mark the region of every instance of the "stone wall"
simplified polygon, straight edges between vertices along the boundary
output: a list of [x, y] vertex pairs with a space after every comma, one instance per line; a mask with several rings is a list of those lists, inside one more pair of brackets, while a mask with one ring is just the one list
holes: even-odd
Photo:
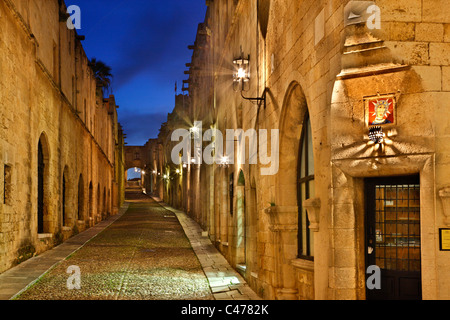
[[[0, 3], [0, 146], [0, 175], [4, 177], [4, 167], [11, 171], [9, 179], [0, 189], [5, 198], [0, 202], [0, 272], [23, 260], [50, 248], [71, 236], [95, 224], [117, 210], [120, 188], [116, 188], [115, 160], [119, 135], [116, 108], [114, 97], [104, 99], [90, 68], [79, 38], [74, 30], [69, 30], [60, 15], [66, 11], [65, 5], [59, 1], [39, 1], [7, 0]], [[38, 233], [38, 145], [40, 141], [43, 147], [44, 159], [44, 233]], [[65, 183], [65, 195], [63, 195], [63, 179]]]
[[[188, 211], [201, 225], [232, 265], [239, 269], [257, 293], [265, 299], [366, 299], [364, 178], [420, 174], [421, 202], [421, 270], [422, 298], [427, 299], [448, 299], [450, 257], [443, 251], [439, 251], [438, 229], [448, 226], [449, 175], [447, 138], [449, 125], [449, 31], [450, 3], [446, 0], [374, 1], [380, 10], [381, 28], [370, 29], [365, 21], [353, 22], [349, 19], [349, 1], [326, 0], [314, 1], [249, 0], [231, 1], [207, 1], [208, 11], [197, 35], [188, 81], [190, 98], [188, 126], [197, 121], [203, 121], [203, 128], [216, 128], [224, 133], [228, 129], [278, 129], [280, 134], [279, 172], [272, 175], [262, 175], [260, 171], [268, 166], [260, 163], [251, 166], [247, 155], [245, 164], [235, 160], [232, 165], [188, 166], [184, 185]], [[397, 100], [396, 124], [386, 128], [384, 145], [374, 145], [368, 138], [366, 99], [386, 94], [393, 94]], [[311, 122], [314, 159], [314, 197], [301, 204], [298, 199], [298, 169], [301, 139], [307, 111]], [[299, 208], [307, 209], [313, 241], [314, 258], [301, 256], [297, 247]], [[233, 85], [233, 75], [237, 70], [234, 59], [249, 58], [250, 78], [243, 93]], [[241, 203], [245, 202], [245, 258], [242, 262], [242, 218], [239, 213]], [[243, 99], [261, 97], [265, 95], [265, 103]], [[172, 132], [169, 128], [161, 136], [166, 142]], [[164, 127], [177, 128], [178, 124], [169, 122]], [[171, 148], [162, 143], [166, 155]], [[240, 184], [241, 169], [245, 182]]]

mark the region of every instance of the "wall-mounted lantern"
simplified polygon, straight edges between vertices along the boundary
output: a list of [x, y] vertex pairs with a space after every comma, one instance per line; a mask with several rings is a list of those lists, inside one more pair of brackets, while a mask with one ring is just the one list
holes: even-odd
[[198, 139], [200, 136], [200, 128], [196, 126], [194, 126], [190, 128], [190, 132], [192, 140], [193, 139]]
[[370, 140], [376, 144], [381, 144], [384, 140], [385, 134], [384, 134], [382, 129], [381, 126], [374, 126], [369, 129], [369, 133], [368, 135]]
[[243, 92], [249, 90], [250, 84], [250, 56], [244, 59], [244, 55], [242, 52], [239, 58], [233, 60], [233, 64], [235, 65], [235, 71], [233, 74], [233, 87], [235, 91], [240, 91], [243, 99], [248, 100], [252, 102], [260, 104], [260, 103], [264, 103], [264, 108], [266, 105], [266, 88], [261, 97], [251, 98], [244, 96]]
[[218, 163], [220, 167], [228, 167], [230, 163], [229, 158], [228, 156], [223, 156], [219, 159]]
[[234, 89], [235, 91], [239, 90], [243, 91], [247, 91], [246, 86], [248, 83], [250, 79], [250, 73], [249, 56], [247, 59], [243, 58], [243, 53], [242, 56], [238, 58], [233, 60], [233, 64], [234, 64], [236, 69], [234, 73], [233, 74], [233, 81]]

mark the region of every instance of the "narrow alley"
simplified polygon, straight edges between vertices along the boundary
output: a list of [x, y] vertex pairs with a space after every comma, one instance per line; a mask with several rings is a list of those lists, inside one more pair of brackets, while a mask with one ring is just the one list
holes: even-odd
[[[258, 298], [238, 274], [232, 269], [215, 249], [206, 237], [201, 243], [196, 237], [201, 238], [201, 230], [197, 224], [180, 211], [171, 211], [137, 189], [133, 190], [128, 189], [127, 194], [128, 209], [115, 221], [59, 262], [31, 283], [26, 290], [21, 289], [10, 298], [17, 300], [224, 300], [243, 299], [248, 300]], [[0, 295], [10, 283], [17, 283], [17, 273], [26, 277], [26, 270], [33, 270], [35, 263], [42, 257], [36, 257], [1, 275]], [[73, 277], [71, 271], [75, 268], [79, 271], [79, 288], [70, 287]], [[57, 252], [61, 247], [55, 247], [52, 251]]]
[[[145, 305], [146, 315], [161, 314], [154, 309], [190, 316], [213, 315], [212, 308], [228, 317], [231, 311], [240, 316], [256, 311], [239, 306], [265, 306], [264, 301], [274, 301], [269, 316], [303, 314], [318, 307], [304, 305], [310, 301], [450, 300], [450, 0], [169, 0], [165, 1], [87, 0], [0, 0], [0, 301], [81, 301], [113, 301], [115, 313], [119, 301]], [[40, 306], [28, 310], [37, 313], [45, 308]], [[335, 306], [324, 309], [337, 314]], [[136, 316], [135, 309], [122, 308]], [[344, 313], [354, 310], [345, 306]]]

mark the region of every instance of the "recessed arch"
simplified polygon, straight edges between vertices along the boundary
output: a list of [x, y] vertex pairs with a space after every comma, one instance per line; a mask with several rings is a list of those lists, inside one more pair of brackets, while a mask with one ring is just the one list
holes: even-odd
[[106, 215], [107, 209], [107, 202], [106, 187], [104, 187], [103, 192], [103, 199], [102, 212], [102, 216], [103, 220], [105, 218], [107, 214]]
[[95, 216], [95, 221], [96, 223], [99, 216], [101, 217], [102, 209], [101, 194], [101, 190], [100, 183], [98, 183], [97, 188], [97, 211], [96, 209], [97, 213]]
[[111, 196], [111, 191], [112, 190], [108, 189], [108, 196], [107, 205], [108, 203], [107, 212], [107, 213], [108, 218], [111, 214], [112, 201]]
[[50, 233], [50, 224], [51, 218], [49, 215], [48, 204], [49, 206], [49, 197], [48, 193], [49, 185], [49, 173], [50, 155], [48, 139], [44, 131], [40, 136], [37, 147], [37, 216], [37, 234]]
[[94, 207], [93, 206], [93, 186], [92, 182], [90, 182], [89, 187], [89, 196], [88, 207], [89, 219], [92, 220], [93, 218]]
[[284, 99], [280, 122], [280, 152], [279, 161], [280, 161], [278, 177], [278, 190], [284, 190], [278, 193], [276, 204], [284, 206], [297, 206], [297, 168], [299, 153], [299, 146], [304, 123], [308, 109], [306, 97], [299, 83], [294, 81], [289, 86]]
[[85, 218], [84, 207], [85, 203], [84, 198], [85, 198], [84, 191], [84, 183], [83, 176], [81, 173], [78, 180], [78, 204], [77, 217], [78, 221], [84, 220]]
[[68, 212], [69, 204], [68, 206], [69, 194], [69, 188], [70, 184], [69, 179], [69, 171], [68, 166], [65, 166], [65, 167], [62, 174], [61, 189], [61, 220], [62, 226], [67, 226], [70, 219], [70, 217], [68, 217]]

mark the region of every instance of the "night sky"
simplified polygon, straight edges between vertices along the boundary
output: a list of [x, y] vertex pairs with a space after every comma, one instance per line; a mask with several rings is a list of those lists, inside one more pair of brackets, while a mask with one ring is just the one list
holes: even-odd
[[127, 136], [126, 142], [130, 145], [144, 145], [148, 139], [156, 138], [162, 123], [167, 120], [167, 114], [173, 111], [175, 98], [175, 83], [179, 84], [177, 93], [181, 93], [182, 81], [188, 77], [183, 73], [187, 69], [185, 64], [191, 61], [192, 53], [187, 47], [194, 43], [199, 22], [204, 22], [206, 10], [205, 0], [66, 0], [66, 6], [77, 5], [81, 8], [81, 28], [77, 34], [86, 36], [83, 46], [89, 59], [94, 57], [104, 62], [112, 68], [113, 78], [112, 89], [118, 105], [119, 121], [122, 125]]

